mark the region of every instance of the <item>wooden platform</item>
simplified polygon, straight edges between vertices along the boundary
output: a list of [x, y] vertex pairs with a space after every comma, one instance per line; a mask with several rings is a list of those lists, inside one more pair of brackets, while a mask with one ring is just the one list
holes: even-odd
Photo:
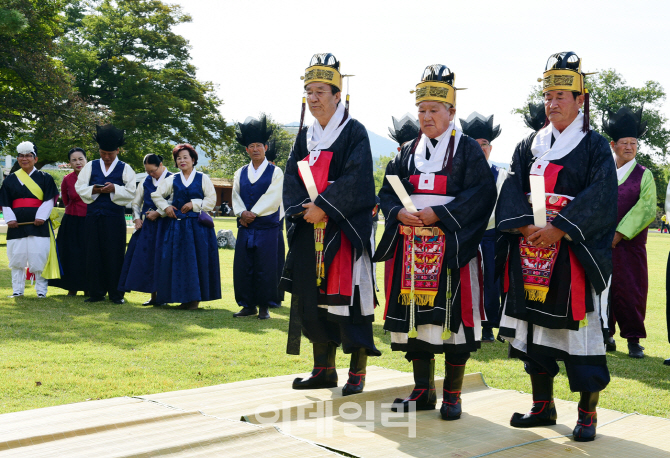
[[[332, 456], [377, 457], [581, 457], [670, 457], [670, 420], [666, 419], [599, 409], [598, 438], [592, 443], [575, 443], [570, 436], [577, 417], [576, 403], [556, 400], [559, 423], [553, 427], [526, 430], [509, 427], [509, 419], [514, 411], [528, 409], [531, 404], [531, 395], [487, 387], [479, 373], [465, 376], [463, 395], [463, 415], [459, 421], [441, 421], [438, 410], [401, 414], [391, 413], [387, 404], [408, 394], [413, 386], [412, 374], [374, 367], [369, 367], [365, 394], [341, 397], [341, 388], [301, 391], [291, 390], [291, 383], [297, 374], [131, 398], [116, 398], [0, 415], [0, 457], [150, 457], [154, 456], [191, 457], [220, 456], [231, 457]], [[442, 380], [436, 380], [439, 407]], [[346, 370], [339, 371], [340, 380], [346, 379]]]

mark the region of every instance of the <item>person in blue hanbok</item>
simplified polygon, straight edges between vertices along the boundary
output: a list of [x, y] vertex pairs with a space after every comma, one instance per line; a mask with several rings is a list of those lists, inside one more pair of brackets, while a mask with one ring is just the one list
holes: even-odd
[[280, 227], [280, 209], [282, 198], [283, 174], [280, 168], [269, 163], [265, 155], [268, 149], [268, 141], [273, 129], [268, 125], [265, 115], [259, 120], [250, 117], [243, 123], [238, 123], [237, 141], [244, 146], [251, 159], [250, 163], [236, 170], [232, 194], [233, 210], [238, 222], [238, 230], [233, 269], [233, 276], [236, 302], [243, 309], [232, 316], [237, 317], [254, 316], [258, 313], [258, 319], [269, 319], [269, 307], [277, 307], [279, 302], [278, 287], [278, 267]]
[[[159, 230], [159, 239], [157, 257], [157, 291], [156, 302], [161, 303], [182, 303], [178, 308], [191, 310], [197, 309], [200, 301], [211, 301], [221, 298], [221, 281], [217, 241], [211, 218], [205, 213], [213, 210], [216, 203], [216, 191], [209, 177], [193, 169], [199, 157], [194, 147], [188, 144], [179, 144], [173, 150], [173, 157], [180, 172], [163, 180], [151, 197], [160, 213], [169, 217], [164, 219]], [[172, 204], [166, 200], [172, 195]]]
[[162, 305], [156, 301], [156, 293], [157, 287], [155, 271], [155, 258], [157, 241], [157, 234], [161, 216], [150, 196], [165, 178], [172, 175], [163, 164], [162, 156], [154, 154], [147, 154], [144, 158], [144, 168], [148, 175], [143, 182], [137, 189], [132, 205], [134, 222], [136, 231], [131, 238], [127, 248], [118, 288], [122, 291], [139, 291], [151, 294], [151, 299], [141, 305], [148, 306]]

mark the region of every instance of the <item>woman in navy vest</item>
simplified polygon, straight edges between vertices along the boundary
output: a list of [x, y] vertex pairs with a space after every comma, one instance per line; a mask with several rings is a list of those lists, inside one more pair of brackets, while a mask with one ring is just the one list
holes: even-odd
[[125, 206], [133, 200], [136, 188], [135, 174], [131, 167], [118, 159], [119, 147], [124, 145], [124, 131], [110, 124], [103, 126], [96, 126], [97, 132], [94, 138], [99, 145], [100, 160], [94, 160], [86, 164], [79, 174], [74, 188], [87, 206], [85, 225], [87, 258], [86, 263], [87, 276], [90, 289], [90, 297], [84, 302], [98, 302], [104, 300], [105, 295], [109, 293], [109, 299], [116, 304], [124, 304], [124, 292], [117, 289], [123, 265], [126, 241]]
[[151, 299], [141, 305], [147, 306], [154, 305], [154, 306], [162, 305], [156, 301], [156, 295], [157, 285], [155, 271], [155, 258], [157, 242], [157, 233], [161, 215], [152, 199], [151, 195], [165, 178], [172, 175], [163, 164], [162, 156], [154, 154], [149, 154], [144, 157], [144, 168], [148, 175], [141, 186], [138, 186], [132, 205], [134, 222], [136, 231], [129, 242], [119, 283], [119, 290], [128, 292], [133, 291], [139, 291], [151, 294]]
[[[191, 144], [179, 144], [173, 150], [173, 157], [180, 172], [163, 180], [151, 197], [161, 215], [167, 215], [169, 219], [164, 220], [159, 231], [160, 238], [157, 249], [157, 293], [156, 300], [159, 304], [179, 302], [182, 309], [197, 309], [200, 301], [211, 301], [221, 298], [220, 270], [217, 241], [214, 229], [203, 225], [199, 220], [200, 212], [208, 212], [213, 210], [216, 203], [216, 194], [213, 184], [207, 175], [193, 170], [199, 156]], [[167, 200], [171, 195], [173, 199], [171, 205]]]
[[237, 170], [235, 174], [232, 197], [234, 212], [238, 219], [238, 230], [234, 261], [234, 279], [235, 299], [242, 310], [234, 314], [233, 317], [255, 316], [259, 307], [258, 319], [270, 319], [268, 307], [278, 307], [280, 303], [278, 291], [279, 271], [283, 266], [283, 244], [279, 245], [279, 238], [283, 239], [280, 210], [282, 199], [283, 173], [280, 168], [269, 162], [266, 156], [268, 149], [268, 140], [273, 132], [264, 115], [260, 120], [249, 118], [243, 123], [238, 123], [237, 141], [244, 146], [251, 159], [250, 163]]

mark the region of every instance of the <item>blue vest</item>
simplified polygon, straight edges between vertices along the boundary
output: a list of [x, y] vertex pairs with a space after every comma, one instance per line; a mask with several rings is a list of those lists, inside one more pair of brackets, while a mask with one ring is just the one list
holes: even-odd
[[494, 179], [497, 185], [497, 181], [499, 173], [499, 167], [498, 167], [495, 165], [491, 165], [491, 169], [494, 176]]
[[[147, 176], [143, 184], [144, 190], [144, 194], [142, 210], [142, 214], [146, 214], [146, 212], [150, 209], [156, 210], [156, 206], [151, 197], [151, 193], [155, 192], [158, 186], [154, 186], [152, 176]], [[172, 175], [172, 173], [168, 171], [165, 176], [166, 178]]]
[[[87, 215], [96, 216], [117, 216], [124, 217], [125, 213], [125, 206], [118, 205], [111, 201], [110, 194], [102, 193], [90, 204], [87, 207]], [[101, 160], [93, 160], [89, 185], [101, 184], [103, 185], [108, 182], [112, 183], [116, 185], [125, 186], [123, 179], [123, 172], [125, 168], [125, 163], [119, 160], [114, 169], [106, 178], [102, 171], [101, 164]]]
[[172, 205], [178, 209], [175, 212], [178, 219], [185, 218], [197, 218], [200, 214], [191, 210], [185, 214], [180, 211], [183, 205], [194, 199], [204, 199], [204, 194], [202, 188], [202, 173], [194, 170], [192, 171], [196, 175], [190, 185], [186, 187], [183, 182], [183, 175], [180, 173], [175, 175], [173, 183], [173, 201]]
[[[268, 163], [268, 165], [259, 179], [254, 183], [250, 182], [248, 176], [248, 169], [249, 165], [244, 166], [240, 173], [240, 196], [247, 209], [251, 210], [258, 201], [262, 195], [266, 193], [271, 184], [275, 167], [273, 164]], [[279, 208], [274, 214], [263, 216], [257, 216], [253, 222], [249, 226], [250, 229], [261, 229], [279, 226]]]

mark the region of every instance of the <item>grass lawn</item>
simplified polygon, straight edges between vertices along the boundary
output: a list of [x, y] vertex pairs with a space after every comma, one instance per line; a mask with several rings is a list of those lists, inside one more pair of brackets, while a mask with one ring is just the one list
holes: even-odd
[[[38, 300], [33, 288], [26, 290], [27, 296], [19, 300], [9, 299], [11, 283], [6, 254], [6, 237], [0, 236], [0, 413], [120, 396], [128, 396], [192, 388], [282, 374], [305, 373], [311, 370], [311, 346], [304, 338], [301, 356], [285, 355], [289, 308], [270, 311], [273, 319], [264, 321], [249, 318], [233, 319], [232, 313], [238, 310], [233, 295], [232, 270], [233, 254], [232, 250], [220, 250], [223, 299], [201, 304], [202, 310], [190, 311], [140, 306], [148, 297], [140, 292], [126, 295], [127, 303], [119, 306], [108, 302], [85, 304], [83, 296], [67, 297], [65, 291], [52, 288], [46, 300]], [[670, 354], [665, 325], [665, 277], [666, 261], [670, 247], [670, 236], [653, 231], [649, 238], [650, 290], [646, 323], [649, 338], [642, 342], [647, 357], [641, 361], [628, 358], [625, 341], [617, 339], [621, 351], [607, 356], [613, 381], [601, 395], [600, 406], [623, 411], [670, 417], [670, 367], [661, 364]], [[506, 359], [507, 344], [484, 344], [468, 363], [467, 372], [481, 371], [490, 387], [530, 392], [530, 382], [520, 361]], [[390, 352], [390, 335], [384, 335], [382, 317], [383, 309], [377, 308], [374, 326], [375, 341], [383, 356], [369, 359], [369, 364], [407, 371], [412, 369], [401, 353]], [[578, 394], [570, 393], [564, 369], [555, 382], [555, 397], [578, 401]], [[217, 218], [216, 229], [234, 229], [234, 219]], [[338, 352], [337, 367], [348, 367], [348, 357]], [[444, 364], [438, 360], [438, 375], [444, 375]], [[380, 267], [378, 274], [380, 286], [384, 270]]]

